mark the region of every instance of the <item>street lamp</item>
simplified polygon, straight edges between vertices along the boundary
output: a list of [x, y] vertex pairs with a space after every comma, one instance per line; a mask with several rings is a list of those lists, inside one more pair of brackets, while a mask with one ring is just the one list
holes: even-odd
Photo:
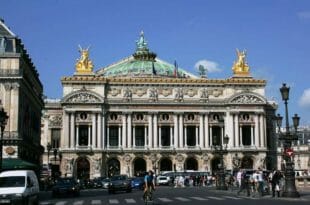
[[281, 128], [282, 122], [283, 117], [278, 114], [276, 117], [276, 123], [278, 127], [279, 131], [279, 140], [283, 141], [283, 145], [284, 149], [282, 155], [282, 156], [285, 161], [285, 169], [284, 173], [285, 177], [285, 185], [284, 190], [282, 196], [285, 197], [300, 197], [300, 196], [296, 189], [295, 180], [295, 174], [292, 159], [293, 151], [291, 147], [292, 143], [292, 141], [294, 141], [298, 140], [297, 132], [297, 128], [299, 124], [300, 117], [296, 114], [292, 117], [295, 130], [295, 132], [294, 133], [290, 132], [288, 114], [288, 108], [289, 92], [290, 88], [286, 86], [285, 82], [280, 89], [280, 90], [285, 106], [285, 112], [286, 128], [285, 132], [281, 132]]
[[[59, 166], [57, 171], [57, 173], [55, 169], [56, 168], [52, 169], [53, 174], [52, 172], [52, 174], [55, 180], [56, 176], [56, 172], [58, 175], [60, 175], [60, 167], [62, 159], [62, 154], [61, 152], [57, 152], [59, 151], [55, 148], [53, 151], [54, 159], [54, 165], [53, 167], [57, 166], [56, 163], [57, 162], [55, 161], [59, 161]], [[57, 159], [57, 153], [58, 155], [58, 160]]]
[[2, 156], [3, 140], [3, 136], [5, 127], [7, 123], [8, 117], [7, 113], [4, 111], [3, 106], [0, 111], [0, 121], [1, 133], [0, 138], [1, 136], [0, 143], [0, 173], [2, 170], [2, 158], [3, 160]]
[[50, 165], [49, 159], [51, 148], [52, 150], [52, 147], [49, 141], [47, 145], [46, 148], [47, 146], [47, 150], [48, 154], [47, 152], [48, 156], [48, 168]]
[[[219, 190], [227, 190], [228, 188], [225, 182], [225, 172], [224, 159], [224, 155], [227, 154], [227, 146], [229, 139], [228, 135], [224, 135], [226, 136], [223, 139], [223, 143], [222, 143], [218, 146], [213, 146], [214, 151], [213, 149], [214, 154], [218, 155], [220, 159], [219, 170], [217, 174], [219, 180], [216, 188]], [[225, 145], [224, 147], [222, 146]]]

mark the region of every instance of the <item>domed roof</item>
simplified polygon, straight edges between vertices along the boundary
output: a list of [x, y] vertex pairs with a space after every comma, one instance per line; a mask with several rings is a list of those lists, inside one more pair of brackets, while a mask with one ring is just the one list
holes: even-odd
[[170, 64], [156, 57], [156, 54], [150, 51], [147, 46], [147, 43], [144, 37], [144, 33], [141, 32], [139, 40], [136, 42], [137, 48], [135, 53], [131, 56], [121, 60], [118, 62], [110, 65], [97, 71], [97, 74], [102, 75], [106, 77], [160, 77], [165, 77], [172, 78], [170, 77], [189, 78], [197, 78], [196, 76], [183, 70], [183, 69], [178, 68], [176, 61], [174, 64]]

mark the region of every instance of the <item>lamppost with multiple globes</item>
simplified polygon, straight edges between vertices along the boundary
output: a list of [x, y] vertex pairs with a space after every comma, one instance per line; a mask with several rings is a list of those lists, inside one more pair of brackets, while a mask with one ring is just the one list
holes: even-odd
[[1, 133], [0, 138], [1, 136], [0, 143], [0, 173], [2, 170], [2, 160], [3, 162], [2, 154], [3, 144], [3, 140], [4, 130], [7, 123], [8, 117], [7, 113], [4, 111], [3, 106], [0, 111], [0, 121]]
[[222, 143], [218, 146], [213, 146], [213, 153], [218, 156], [219, 156], [220, 160], [220, 164], [218, 166], [219, 170], [217, 174], [218, 176], [218, 180], [217, 187], [215, 187], [219, 190], [227, 190], [228, 188], [225, 182], [225, 172], [224, 159], [224, 155], [228, 153], [227, 148], [227, 146], [229, 139], [228, 135], [225, 135], [223, 139], [223, 143]]
[[286, 128], [284, 132], [281, 132], [282, 121], [283, 117], [278, 114], [276, 117], [276, 123], [278, 127], [279, 133], [279, 138], [283, 143], [283, 151], [282, 156], [285, 162], [285, 168], [284, 172], [285, 178], [285, 183], [284, 190], [282, 196], [285, 197], [300, 197], [300, 196], [296, 189], [295, 180], [294, 164], [292, 160], [293, 150], [291, 146], [292, 146], [292, 141], [294, 141], [298, 140], [297, 132], [297, 128], [299, 124], [300, 117], [296, 114], [292, 117], [295, 130], [294, 133], [290, 131], [288, 115], [288, 108], [289, 92], [290, 88], [286, 86], [285, 82], [280, 89], [280, 90], [285, 106], [285, 112]]

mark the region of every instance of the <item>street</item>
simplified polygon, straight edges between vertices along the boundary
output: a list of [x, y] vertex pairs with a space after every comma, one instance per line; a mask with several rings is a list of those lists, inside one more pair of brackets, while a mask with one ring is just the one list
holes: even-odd
[[[243, 193], [237, 196], [236, 191], [218, 191], [213, 188], [199, 187], [176, 188], [170, 187], [157, 187], [157, 188], [154, 194], [154, 205], [171, 204], [195, 204], [199, 205], [206, 204], [206, 202], [210, 203], [235, 205], [257, 204], [270, 204], [274, 205], [281, 204], [309, 204], [310, 198], [309, 192], [301, 194], [301, 198], [273, 198], [269, 195], [261, 197], [248, 197]], [[80, 196], [78, 197], [65, 196], [56, 198], [51, 198], [51, 192], [40, 192], [40, 205], [80, 205], [121, 204], [144, 204], [142, 198], [142, 191], [138, 190], [134, 190], [130, 193], [122, 192], [118, 192], [115, 194], [108, 194], [107, 190], [97, 189], [92, 189], [88, 190], [82, 190]]]

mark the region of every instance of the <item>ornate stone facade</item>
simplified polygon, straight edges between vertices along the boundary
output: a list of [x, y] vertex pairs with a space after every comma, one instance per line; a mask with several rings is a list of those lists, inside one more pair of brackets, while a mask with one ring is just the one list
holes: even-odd
[[[218, 170], [219, 158], [214, 151], [214, 146], [223, 146], [223, 136], [229, 136], [229, 141], [227, 147], [228, 153], [224, 157], [226, 170], [233, 170], [241, 167], [255, 169], [259, 167], [266, 169], [272, 167], [273, 161], [266, 162], [265, 157], [269, 157], [270, 149], [274, 143], [274, 128], [271, 119], [274, 115], [276, 107], [265, 98], [264, 93], [266, 82], [248, 76], [233, 76], [226, 79], [210, 79], [203, 77], [199, 78], [183, 70], [156, 58], [156, 54], [149, 52], [143, 36], [140, 37], [136, 53], [132, 56], [102, 69], [92, 74], [78, 73], [70, 77], [62, 78], [63, 91], [64, 97], [58, 102], [46, 100], [45, 112], [46, 118], [42, 118], [44, 132], [42, 139], [47, 139], [43, 144], [49, 142], [52, 129], [48, 121], [52, 115], [62, 116], [62, 125], [59, 129], [61, 134], [58, 150], [62, 153], [62, 161], [60, 165], [61, 175], [91, 178], [102, 176], [108, 176], [119, 173], [134, 176], [151, 169], [157, 173], [164, 171], [174, 171], [195, 170], [212, 172]], [[152, 70], [161, 70], [160, 74], [149, 69], [150, 62], [154, 62]], [[179, 75], [173, 75], [173, 69]], [[48, 161], [46, 153], [44, 162]]]
[[[9, 117], [3, 135], [3, 149], [2, 151], [4, 160], [8, 158], [19, 159], [38, 165], [36, 171], [38, 171], [41, 159], [44, 149], [40, 144], [40, 132], [41, 112], [43, 108], [43, 102], [42, 98], [43, 92], [43, 87], [40, 81], [38, 73], [20, 39], [0, 20], [0, 103], [0, 107], [3, 107]], [[14, 167], [4, 167], [4, 169], [9, 169]]]

